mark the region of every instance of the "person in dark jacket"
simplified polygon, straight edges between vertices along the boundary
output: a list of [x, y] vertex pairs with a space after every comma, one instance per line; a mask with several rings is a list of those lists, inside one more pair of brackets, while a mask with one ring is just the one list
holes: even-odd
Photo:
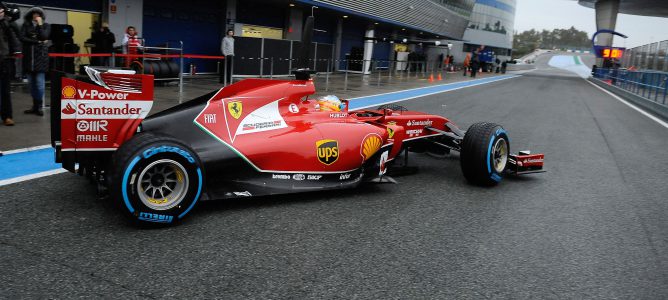
[[20, 52], [20, 43], [12, 26], [15, 20], [12, 17], [16, 11], [12, 10], [18, 7], [10, 8], [0, 1], [0, 113], [3, 124], [7, 126], [14, 126], [11, 98], [11, 93], [10, 86], [12, 74], [12, 67], [14, 63], [13, 54]]
[[[100, 25], [102, 26], [97, 27], [91, 35], [90, 42], [95, 45], [92, 49], [92, 53], [98, 53], [109, 54], [113, 52], [113, 46], [116, 41], [115, 36], [109, 29], [108, 23], [104, 22]], [[98, 66], [109, 66], [110, 57], [93, 57], [92, 64]]]
[[45, 86], [45, 74], [49, 69], [49, 59], [48, 54], [50, 27], [48, 23], [45, 23], [45, 15], [44, 10], [38, 7], [32, 7], [24, 16], [24, 22], [21, 28], [21, 34], [20, 38], [23, 45], [23, 73], [27, 75], [33, 101], [33, 107], [23, 112], [27, 114], [35, 114], [39, 116], [43, 115], [42, 108]]

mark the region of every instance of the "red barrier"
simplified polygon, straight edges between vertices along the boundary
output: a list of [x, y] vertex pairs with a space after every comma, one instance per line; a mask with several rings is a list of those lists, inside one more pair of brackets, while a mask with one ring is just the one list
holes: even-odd
[[[131, 58], [160, 58], [158, 59], [167, 58], [177, 58], [202, 59], [215, 59], [217, 60], [224, 59], [224, 56], [207, 55], [189, 54], [183, 54], [183, 56], [174, 54], [170, 54], [166, 55], [162, 54], [115, 54], [116, 57]], [[49, 57], [111, 57], [113, 54], [101, 53], [89, 54], [73, 53], [49, 53]], [[17, 57], [21, 57], [22, 55], [18, 53]]]

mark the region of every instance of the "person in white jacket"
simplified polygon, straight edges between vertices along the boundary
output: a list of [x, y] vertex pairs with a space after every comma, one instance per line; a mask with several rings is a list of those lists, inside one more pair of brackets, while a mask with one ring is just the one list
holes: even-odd
[[233, 58], [234, 56], [234, 32], [231, 28], [226, 32], [226, 36], [222, 39], [221, 44], [221, 51], [225, 58], [223, 64], [224, 67], [221, 69], [219, 83], [227, 84], [227, 82], [232, 83]]

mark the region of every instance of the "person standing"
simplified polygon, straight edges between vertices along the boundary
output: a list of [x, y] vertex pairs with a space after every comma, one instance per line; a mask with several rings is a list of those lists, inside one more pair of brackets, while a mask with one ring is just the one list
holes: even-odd
[[16, 31], [13, 29], [12, 24], [15, 20], [9, 10], [10, 8], [0, 2], [0, 114], [3, 124], [7, 126], [14, 126], [11, 98], [11, 85], [12, 69], [14, 62], [12, 55], [21, 51], [20, 48], [20, 43], [16, 35]]
[[463, 71], [463, 76], [467, 76], [467, 71], [470, 66], [471, 58], [471, 54], [469, 53], [468, 52], [464, 60], [463, 65], [464, 73]]
[[[115, 39], [115, 35], [110, 31], [108, 23], [104, 22], [92, 33], [90, 41], [95, 45], [92, 50], [92, 53], [99, 54], [109, 54], [113, 52], [113, 45], [116, 41]], [[93, 57], [93, 65], [104, 66], [109, 66], [110, 57]]]
[[474, 78], [475, 78], [479, 68], [480, 68], [480, 49], [477, 49], [472, 53], [471, 58], [471, 63], [470, 61], [471, 69], [471, 77]]
[[232, 76], [234, 53], [234, 30], [230, 29], [226, 31], [226, 36], [222, 39], [221, 46], [221, 52], [225, 57], [221, 74], [220, 75], [219, 83], [227, 84], [226, 79], [231, 85], [232, 81]]
[[[123, 50], [124, 54], [135, 55], [139, 53], [139, 50], [142, 46], [142, 40], [138, 37], [138, 33], [134, 26], [128, 26], [122, 42]], [[137, 58], [135, 57], [128, 57], [125, 61], [125, 67], [130, 67], [131, 62]]]
[[50, 41], [48, 40], [50, 33], [50, 25], [45, 22], [45, 14], [43, 9], [39, 7], [33, 7], [24, 15], [24, 22], [21, 28], [21, 33], [20, 38], [23, 45], [23, 73], [27, 75], [30, 89], [33, 100], [33, 107], [23, 112], [27, 114], [34, 114], [39, 116], [43, 116], [42, 108], [45, 88], [45, 74], [49, 68], [49, 64], [48, 49]]

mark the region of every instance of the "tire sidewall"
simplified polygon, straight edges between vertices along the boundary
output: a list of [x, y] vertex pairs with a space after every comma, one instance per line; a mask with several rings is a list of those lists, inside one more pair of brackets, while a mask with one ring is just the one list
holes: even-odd
[[[493, 148], [496, 143], [499, 139], [503, 139], [506, 144], [508, 153], [506, 155], [510, 152], [510, 145], [508, 135], [506, 131], [500, 126], [495, 126], [492, 131], [489, 138], [489, 143], [486, 154], [486, 163], [485, 170], [487, 173], [490, 180], [497, 183], [501, 181], [503, 177], [503, 172], [505, 169], [500, 172], [497, 172], [493, 165], [494, 161], [493, 154]], [[507, 161], [506, 164], [507, 167]]]
[[[142, 222], [170, 224], [182, 219], [194, 206], [201, 195], [203, 179], [199, 161], [192, 151], [185, 146], [170, 142], [158, 142], [149, 144], [140, 148], [127, 160], [126, 164], [118, 176], [120, 188], [121, 206], [134, 220]], [[182, 201], [170, 209], [164, 210], [155, 210], [145, 205], [140, 198], [138, 192], [139, 177], [146, 167], [152, 163], [162, 159], [170, 159], [180, 164], [185, 170], [188, 183], [186, 193]]]

